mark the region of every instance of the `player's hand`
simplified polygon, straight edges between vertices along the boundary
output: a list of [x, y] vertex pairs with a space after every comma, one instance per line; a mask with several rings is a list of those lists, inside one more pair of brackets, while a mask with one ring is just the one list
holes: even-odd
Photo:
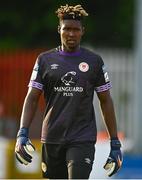
[[121, 148], [121, 144], [119, 140], [117, 139], [111, 139], [110, 145], [111, 147], [110, 153], [108, 158], [104, 166], [104, 168], [107, 172], [107, 174], [109, 177], [113, 175], [121, 168], [122, 164], [122, 154], [120, 148]]
[[21, 163], [25, 165], [29, 165], [27, 164], [32, 162], [32, 152], [36, 151], [35, 150], [35, 148], [31, 142], [28, 137], [28, 129], [26, 128], [21, 128], [18, 132], [17, 137], [17, 141], [15, 147], [15, 151], [17, 160]]

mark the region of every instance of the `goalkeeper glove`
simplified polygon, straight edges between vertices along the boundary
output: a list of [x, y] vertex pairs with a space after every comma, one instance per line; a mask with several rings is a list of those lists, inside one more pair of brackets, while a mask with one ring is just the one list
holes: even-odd
[[32, 152], [36, 151], [35, 150], [35, 148], [31, 142], [28, 137], [28, 128], [23, 128], [25, 127], [21, 128], [18, 132], [17, 136], [17, 140], [15, 148], [16, 157], [18, 161], [22, 164], [27, 165], [32, 162]]
[[113, 175], [121, 168], [122, 164], [122, 154], [120, 148], [121, 148], [121, 144], [119, 140], [117, 139], [119, 138], [112, 138], [110, 144], [111, 148], [109, 156], [104, 166], [104, 168], [107, 172], [107, 174], [109, 177]]

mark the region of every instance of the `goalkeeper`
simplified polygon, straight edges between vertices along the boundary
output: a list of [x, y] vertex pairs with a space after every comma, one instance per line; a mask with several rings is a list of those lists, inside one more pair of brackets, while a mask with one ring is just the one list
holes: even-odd
[[88, 16], [88, 13], [80, 5], [72, 6], [66, 5], [60, 7], [56, 12], [59, 19], [58, 31], [61, 39], [61, 45], [55, 48], [40, 54], [35, 63], [29, 84], [29, 88], [24, 103], [20, 123], [20, 128], [17, 135], [17, 140], [15, 148], [16, 157], [19, 162], [25, 165], [27, 165], [32, 162], [32, 153], [35, 149], [29, 138], [29, 128], [35, 114], [39, 99], [43, 91], [45, 100], [45, 112], [43, 120], [41, 136], [42, 148], [42, 160], [41, 164], [43, 177], [51, 179], [88, 179], [93, 165], [95, 151], [96, 135], [97, 135], [96, 122], [93, 104], [94, 89], [96, 91], [99, 101], [110, 140], [110, 153], [104, 167], [107, 171], [109, 177], [117, 172], [120, 168], [122, 163], [121, 144], [118, 138], [115, 114], [112, 99], [110, 93], [111, 83], [103, 60], [98, 54], [80, 46], [80, 42], [85, 30], [84, 26], [82, 22], [83, 17]]

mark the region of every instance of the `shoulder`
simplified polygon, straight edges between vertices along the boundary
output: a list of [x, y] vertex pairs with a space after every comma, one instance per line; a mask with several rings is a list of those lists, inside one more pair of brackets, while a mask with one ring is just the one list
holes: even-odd
[[48, 61], [51, 57], [55, 57], [57, 54], [57, 48], [53, 48], [53, 49], [48, 50], [40, 53], [37, 57], [37, 62], [38, 64], [42, 64]]
[[85, 56], [91, 59], [97, 63], [99, 64], [103, 64], [103, 60], [101, 56], [102, 55], [100, 55], [93, 50], [91, 49], [89, 49], [85, 47], [81, 47], [82, 51], [84, 55]]
[[38, 58], [50, 57], [51, 56], [57, 52], [57, 48], [54, 48], [43, 52], [39, 54]]

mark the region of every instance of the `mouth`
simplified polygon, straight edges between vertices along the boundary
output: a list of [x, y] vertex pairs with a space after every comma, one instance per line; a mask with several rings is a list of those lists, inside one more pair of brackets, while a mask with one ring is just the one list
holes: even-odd
[[74, 40], [68, 40], [67, 43], [69, 46], [75, 46], [76, 45], [76, 41]]
[[67, 40], [68, 43], [75, 43], [77, 41], [73, 40]]

